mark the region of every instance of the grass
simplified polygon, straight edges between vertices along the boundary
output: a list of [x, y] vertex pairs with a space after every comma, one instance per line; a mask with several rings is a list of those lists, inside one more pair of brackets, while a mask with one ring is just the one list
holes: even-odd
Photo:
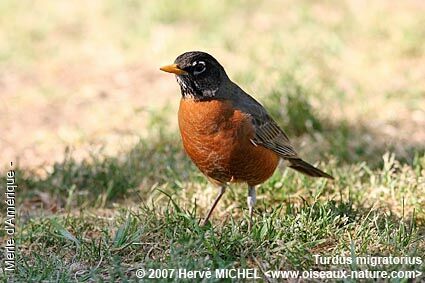
[[[424, 93], [425, 15], [423, 5], [413, 0], [400, 3], [347, 1], [245, 2], [242, 6], [234, 1], [199, 2], [191, 1], [126, 1], [59, 2], [55, 1], [19, 2], [3, 1], [0, 5], [0, 103], [4, 106], [0, 118], [0, 154], [5, 165], [14, 160], [17, 176], [17, 259], [16, 282], [70, 282], [137, 281], [136, 269], [158, 268], [198, 270], [226, 268], [256, 268], [260, 277], [268, 270], [416, 270], [425, 273], [425, 132]], [[293, 171], [279, 168], [271, 178], [258, 188], [253, 228], [249, 231], [246, 201], [247, 187], [238, 183], [230, 186], [206, 227], [199, 226], [217, 192], [183, 152], [175, 122], [178, 88], [174, 80], [158, 71], [158, 66], [169, 63], [181, 52], [195, 49], [206, 50], [218, 58], [232, 79], [262, 102], [288, 135], [301, 155], [335, 177], [335, 181], [308, 178]], [[388, 265], [316, 264], [314, 254], [325, 256], [395, 256], [422, 257], [422, 264]], [[0, 167], [0, 184], [5, 184], [6, 168]], [[0, 278], [6, 282], [6, 274], [0, 268]], [[393, 279], [392, 282], [411, 282], [406, 279]], [[5, 202], [0, 202], [0, 210], [5, 211]], [[1, 228], [0, 237], [6, 238], [5, 231]]]
[[[20, 259], [18, 280], [53, 280], [61, 276], [64, 281], [71, 280], [76, 276], [81, 281], [89, 279], [113, 281], [123, 277], [135, 279], [135, 268], [182, 268], [195, 269], [241, 267], [250, 267], [281, 270], [297, 268], [295, 269], [324, 268], [315, 265], [312, 254], [319, 254], [325, 251], [328, 256], [349, 255], [352, 248], [355, 255], [380, 255], [384, 252], [389, 252], [394, 256], [421, 256], [421, 250], [417, 230], [414, 226], [415, 219], [408, 219], [395, 221], [373, 209], [365, 214], [348, 203], [341, 203], [316, 201], [298, 206], [289, 203], [266, 211], [256, 218], [256, 223], [251, 232], [247, 232], [247, 222], [243, 219], [229, 219], [217, 226], [199, 227], [196, 213], [192, 210], [185, 210], [170, 202], [162, 208], [141, 206], [136, 212], [125, 210], [115, 213], [114, 219], [110, 220], [88, 213], [77, 217], [69, 215], [57, 218], [30, 220], [24, 227], [21, 240], [31, 243], [31, 252], [35, 254], [43, 253], [61, 245], [61, 250], [42, 258], [24, 257]], [[400, 270], [399, 266], [385, 266], [385, 270]], [[410, 265], [402, 268], [423, 270], [420, 266]], [[342, 267], [350, 269], [350, 265]], [[84, 272], [75, 274], [79, 270]]]
[[[416, 158], [412, 164], [402, 164], [391, 154], [384, 155], [381, 167], [371, 168], [363, 162], [340, 166], [334, 161], [320, 165], [335, 176], [336, 182], [309, 178], [290, 171], [277, 171], [270, 180], [260, 187], [254, 227], [248, 232], [247, 213], [245, 201], [246, 187], [232, 184], [207, 228], [199, 226], [199, 220], [206, 212], [215, 190], [209, 189], [207, 183], [183, 153], [179, 144], [173, 144], [171, 136], [159, 136], [148, 143], [142, 141], [130, 151], [111, 157], [94, 154], [91, 159], [79, 163], [70, 157], [55, 165], [47, 177], [38, 179], [24, 171], [18, 171], [19, 186], [18, 203], [31, 205], [37, 209], [21, 207], [18, 222], [19, 267], [16, 276], [17, 281], [69, 281], [137, 279], [135, 271], [139, 268], [183, 268], [196, 270], [226, 268], [255, 268], [259, 270], [327, 270], [328, 266], [315, 264], [313, 255], [380, 256], [390, 255], [395, 256], [423, 257], [425, 249], [425, 217], [423, 192], [425, 156]], [[377, 269], [394, 270], [414, 270], [425, 271], [423, 265], [386, 265]], [[338, 267], [350, 270], [378, 268], [371, 266], [354, 266], [345, 264]], [[50, 197], [48, 202], [37, 201], [37, 192], [47, 193]], [[59, 207], [52, 211], [52, 203]]]

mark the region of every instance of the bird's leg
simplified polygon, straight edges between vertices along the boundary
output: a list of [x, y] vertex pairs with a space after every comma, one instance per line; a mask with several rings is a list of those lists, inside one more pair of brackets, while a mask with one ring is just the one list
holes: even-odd
[[251, 230], [253, 215], [253, 209], [255, 205], [256, 201], [256, 195], [255, 186], [249, 186], [248, 189], [248, 193], [247, 202], [249, 210], [249, 218], [250, 216], [249, 223], [249, 230]]
[[210, 209], [207, 215], [204, 219], [201, 224], [201, 226], [204, 226], [208, 221], [212, 213], [222, 196], [225, 192], [226, 188], [226, 185], [221, 185], [219, 194], [218, 194], [213, 203], [213, 204]]

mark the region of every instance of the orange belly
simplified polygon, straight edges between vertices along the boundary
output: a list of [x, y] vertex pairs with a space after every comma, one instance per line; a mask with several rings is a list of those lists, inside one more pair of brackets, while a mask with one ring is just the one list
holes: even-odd
[[180, 103], [179, 112], [179, 126], [184, 147], [187, 153], [195, 164], [204, 174], [217, 183], [236, 182], [245, 182], [252, 186], [262, 183], [272, 175], [278, 164], [279, 158], [277, 154], [270, 150], [261, 146], [254, 146], [250, 140], [254, 134], [254, 130], [249, 116], [240, 111], [232, 108], [231, 102], [227, 101], [214, 100], [204, 101], [196, 101], [188, 99], [182, 99]]

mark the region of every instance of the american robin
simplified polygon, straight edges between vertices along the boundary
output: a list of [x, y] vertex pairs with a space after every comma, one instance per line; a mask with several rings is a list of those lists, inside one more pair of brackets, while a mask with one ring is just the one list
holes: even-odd
[[178, 121], [184, 148], [186, 152], [202, 173], [206, 175], [210, 181], [220, 186], [220, 191], [203, 222], [206, 223], [226, 189], [226, 185], [231, 182], [237, 182], [248, 183], [248, 195], [247, 199], [251, 224], [256, 197], [255, 187], [268, 179], [273, 173], [281, 159], [287, 161], [289, 167], [312, 177], [322, 177], [333, 179], [333, 177], [301, 159], [290, 142], [288, 137], [267, 112], [263, 106], [236, 84], [230, 80], [221, 64], [214, 57], [204, 52], [195, 51], [184, 53], [176, 58], [174, 64], [162, 67], [159, 70], [175, 74], [182, 93], [178, 114]]

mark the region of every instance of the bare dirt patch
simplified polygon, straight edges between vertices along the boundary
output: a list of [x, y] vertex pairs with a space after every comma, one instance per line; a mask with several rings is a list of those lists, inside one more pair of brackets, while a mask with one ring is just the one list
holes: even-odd
[[[76, 157], [82, 157], [93, 148], [105, 146], [108, 152], [113, 152], [136, 141], [140, 135], [146, 135], [147, 127], [148, 112], [160, 109], [169, 104], [176, 105], [179, 98], [179, 92], [176, 84], [170, 77], [161, 74], [156, 66], [146, 66], [146, 62], [124, 67], [118, 69], [89, 74], [90, 67], [74, 68], [63, 70], [54, 70], [43, 78], [33, 75], [13, 74], [1, 77], [1, 102], [3, 110], [0, 116], [0, 125], [1, 139], [0, 155], [5, 160], [17, 160], [21, 166], [30, 167], [49, 164], [62, 158], [66, 147], [72, 147]], [[59, 90], [54, 94], [40, 92], [47, 76], [49, 80], [58, 82], [52, 85]]]

